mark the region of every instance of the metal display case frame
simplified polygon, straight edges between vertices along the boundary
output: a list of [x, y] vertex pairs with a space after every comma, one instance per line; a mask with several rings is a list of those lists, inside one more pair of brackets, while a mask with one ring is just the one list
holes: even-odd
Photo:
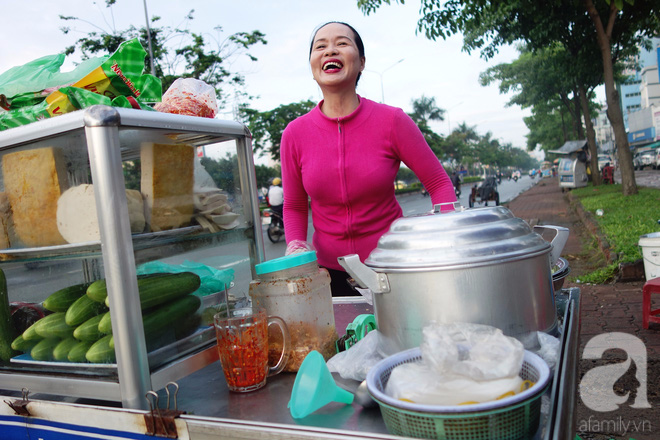
[[[0, 153], [75, 132], [86, 140], [90, 171], [94, 187], [101, 239], [98, 246], [74, 246], [59, 255], [57, 246], [22, 250], [2, 256], [13, 261], [55, 258], [65, 258], [78, 252], [91, 258], [102, 258], [110, 305], [113, 312], [112, 328], [116, 347], [116, 377], [99, 378], [96, 374], [70, 376], [39, 371], [0, 371], [0, 388], [9, 390], [27, 388], [33, 392], [64, 396], [120, 401], [125, 409], [148, 409], [145, 395], [148, 391], [162, 389], [167, 383], [186, 376], [217, 360], [217, 352], [212, 343], [152, 370], [148, 360], [138, 293], [136, 269], [136, 249], [130, 227], [122, 163], [130, 149], [124, 148], [127, 142], [140, 143], [140, 134], [163, 133], [175, 142], [199, 146], [231, 140], [235, 141], [245, 228], [242, 232], [230, 231], [224, 234], [231, 241], [247, 241], [252, 277], [255, 265], [265, 260], [250, 131], [238, 122], [103, 106], [93, 106], [86, 109], [0, 132]], [[180, 252], [196, 246], [188, 240], [184, 247], [177, 247], [176, 239], [168, 242], [156, 253]], [[205, 245], [224, 240], [207, 233]], [[150, 244], [141, 246], [143, 251], [149, 251]]]

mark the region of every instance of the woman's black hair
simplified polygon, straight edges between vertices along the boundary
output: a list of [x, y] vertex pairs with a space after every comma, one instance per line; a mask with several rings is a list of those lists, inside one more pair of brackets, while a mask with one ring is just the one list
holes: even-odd
[[[311, 58], [315, 37], [319, 30], [327, 25], [335, 23], [343, 25], [349, 28], [353, 32], [356, 45], [358, 49], [359, 55], [361, 58], [365, 58], [365, 50], [363, 42], [358, 32], [350, 25], [344, 22], [334, 21], [329, 21], [317, 27], [314, 32], [310, 44], [309, 57]], [[361, 76], [362, 72], [359, 72], [356, 81], [356, 86]]]

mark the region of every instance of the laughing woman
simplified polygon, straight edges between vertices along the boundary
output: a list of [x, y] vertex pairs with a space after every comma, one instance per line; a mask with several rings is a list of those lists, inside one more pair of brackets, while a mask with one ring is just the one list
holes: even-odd
[[373, 102], [357, 94], [356, 87], [366, 62], [363, 42], [355, 29], [346, 23], [330, 22], [319, 27], [312, 38], [309, 57], [312, 74], [323, 94], [323, 99], [313, 110], [291, 122], [284, 131], [281, 144], [282, 175], [284, 194], [284, 216], [288, 255], [299, 249], [313, 248], [306, 243], [308, 230], [308, 199], [311, 203], [314, 232], [312, 241], [320, 264], [330, 272], [333, 296], [358, 295], [346, 282], [348, 276], [336, 260], [341, 256], [357, 253], [363, 262], [393, 221], [402, 216], [402, 210], [395, 197], [394, 184], [401, 161], [415, 173], [429, 193], [433, 204], [456, 201], [452, 184], [441, 164], [428, 145], [416, 124], [401, 109]]

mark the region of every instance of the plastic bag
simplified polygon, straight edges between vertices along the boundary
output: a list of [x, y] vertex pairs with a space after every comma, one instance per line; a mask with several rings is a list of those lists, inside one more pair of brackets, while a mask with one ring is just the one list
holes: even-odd
[[34, 60], [23, 65], [14, 67], [0, 75], [0, 93], [5, 96], [9, 105], [8, 110], [33, 105], [43, 101], [47, 95], [62, 87], [69, 86], [99, 67], [108, 57], [98, 57], [85, 60], [74, 69], [68, 72], [61, 72], [60, 69], [65, 60], [65, 54], [57, 54], [47, 56]]
[[455, 323], [443, 325], [429, 325], [423, 328], [423, 341], [420, 346], [424, 360], [432, 365], [437, 371], [466, 377], [476, 380], [490, 380], [517, 375], [521, 370], [524, 353], [524, 346], [516, 339], [504, 335], [500, 329], [486, 325], [466, 323]]
[[422, 355], [422, 362], [401, 364], [392, 370], [385, 392], [395, 398], [418, 403], [436, 405], [457, 405], [486, 402], [523, 391], [525, 384], [519, 375], [522, 368], [524, 349], [521, 343], [515, 339], [502, 334], [501, 330], [490, 326], [464, 323], [456, 323], [444, 325], [431, 324], [423, 328], [423, 341], [420, 347]]
[[[93, 105], [100, 104], [147, 109], [144, 103], [161, 101], [162, 87], [160, 79], [148, 74], [143, 74], [146, 52], [136, 38], [122, 43], [116, 51], [98, 66], [69, 86], [59, 88], [41, 99], [45, 91], [51, 91], [47, 86], [53, 78], [40, 84], [36, 81], [31, 82], [36, 89], [26, 93], [31, 96], [28, 100], [24, 94], [17, 104], [13, 101], [9, 103], [10, 111], [0, 114], [0, 130], [11, 128], [81, 109]], [[24, 69], [25, 76], [29, 76], [28, 69]], [[10, 79], [17, 73], [15, 72], [7, 77]], [[29, 65], [33, 70], [36, 65]], [[92, 67], [91, 63], [86, 68]], [[1, 88], [0, 93], [4, 93]]]
[[160, 261], [152, 261], [138, 266], [136, 271], [138, 275], [157, 273], [169, 273], [192, 272], [198, 275], [201, 281], [201, 287], [193, 294], [201, 296], [206, 296], [217, 292], [221, 292], [230, 287], [231, 284], [234, 279], [234, 269], [228, 269], [219, 270], [203, 264], [185, 260], [182, 264], [178, 265], [167, 264]]
[[289, 242], [285, 251], [285, 256], [293, 254], [311, 251], [316, 251], [313, 245], [303, 240], [293, 240]]
[[162, 102], [155, 105], [155, 109], [160, 112], [203, 117], [214, 118], [218, 110], [216, 98], [216, 92], [214, 88], [203, 81], [191, 78], [178, 78], [163, 95]]
[[555, 367], [559, 356], [560, 344], [560, 340], [553, 336], [543, 332], [537, 332], [538, 339], [540, 344], [540, 349], [536, 352], [548, 365], [551, 370]]
[[335, 355], [327, 361], [327, 365], [330, 371], [339, 373], [342, 378], [361, 381], [365, 380], [368, 372], [373, 366], [386, 357], [380, 350], [380, 344], [381, 336], [378, 330], [372, 330], [350, 348]]

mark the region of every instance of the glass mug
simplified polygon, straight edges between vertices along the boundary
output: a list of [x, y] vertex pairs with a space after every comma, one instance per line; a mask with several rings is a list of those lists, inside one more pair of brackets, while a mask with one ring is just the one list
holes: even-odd
[[[246, 307], [223, 311], [214, 315], [214, 319], [219, 357], [229, 390], [236, 392], [247, 392], [257, 390], [265, 385], [267, 377], [280, 373], [288, 362], [289, 354], [290, 336], [285, 322], [277, 316], [268, 316], [264, 308], [256, 308]], [[268, 329], [271, 325], [278, 325], [282, 334], [282, 351], [276, 366], [270, 367], [268, 362], [269, 358]]]

